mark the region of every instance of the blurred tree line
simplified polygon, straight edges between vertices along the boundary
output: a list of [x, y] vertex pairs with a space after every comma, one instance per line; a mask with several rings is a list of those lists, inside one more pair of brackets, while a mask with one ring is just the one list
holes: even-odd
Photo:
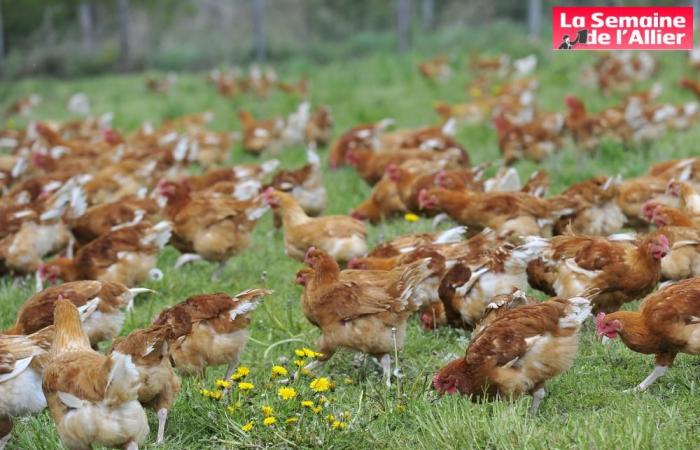
[[[114, 70], [137, 70], [145, 68], [172, 69], [197, 69], [228, 64], [245, 64], [256, 59], [278, 61], [293, 57], [304, 57], [321, 62], [380, 49], [406, 51], [421, 37], [440, 29], [482, 26], [496, 20], [514, 21], [529, 25], [531, 35], [537, 36], [553, 1], [547, 0], [231, 0], [0, 0], [0, 70], [5, 77], [32, 74], [71, 75], [96, 73]], [[566, 4], [601, 4], [601, 1], [570, 1]]]

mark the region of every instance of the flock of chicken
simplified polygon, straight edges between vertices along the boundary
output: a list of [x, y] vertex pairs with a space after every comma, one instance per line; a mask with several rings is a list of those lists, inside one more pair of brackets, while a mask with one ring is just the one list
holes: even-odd
[[[324, 331], [318, 349], [330, 356], [339, 345], [384, 358], [385, 375], [389, 381], [389, 355], [393, 341], [374, 337], [387, 336], [389, 327], [395, 328], [399, 348], [404, 340], [405, 316], [417, 310], [425, 330], [444, 325], [474, 329], [466, 357], [451, 364], [435, 376], [437, 390], [470, 394], [474, 398], [499, 394], [508, 397], [529, 393], [534, 396], [533, 411], [538, 407], [546, 380], [568, 368], [575, 355], [576, 332], [591, 311], [596, 315], [596, 332], [609, 337], [619, 336], [633, 350], [657, 355], [657, 369], [638, 386], [643, 390], [669, 367], [677, 352], [700, 353], [700, 158], [667, 161], [651, 166], [648, 175], [630, 179], [601, 176], [575, 184], [558, 195], [547, 197], [548, 176], [538, 170], [523, 187], [514, 168], [501, 168], [492, 179], [484, 177], [484, 166], [469, 167], [466, 153], [441, 127], [376, 134], [382, 122], [353, 129], [341, 137], [332, 148], [329, 161], [342, 160], [356, 168], [359, 175], [374, 186], [370, 197], [355, 209], [353, 217], [378, 222], [396, 214], [436, 214], [436, 223], [445, 215], [463, 226], [433, 235], [401, 236], [347, 262], [349, 270], [341, 271], [333, 259], [342, 259], [320, 240], [305, 258], [311, 269], [300, 270], [297, 281], [307, 287], [301, 302], [306, 315]], [[375, 303], [376, 275], [382, 273], [396, 302], [382, 308]], [[622, 305], [650, 294], [662, 280], [665, 287], [647, 298], [639, 312], [617, 312]], [[523, 293], [530, 287], [556, 298], [542, 304]], [[356, 298], [357, 306], [349, 309], [348, 298]], [[334, 298], [332, 314], [324, 308]], [[625, 228], [635, 229], [634, 233], [619, 233]], [[368, 323], [375, 320], [371, 333]], [[418, 159], [411, 152], [422, 152]]]
[[[157, 411], [157, 442], [163, 443], [167, 416], [180, 388], [180, 375], [202, 375], [208, 366], [228, 365], [226, 377], [233, 375], [246, 342], [251, 313], [270, 290], [253, 288], [234, 296], [218, 293], [196, 295], [159, 313], [150, 326], [120, 337], [125, 318], [145, 280], [164, 276], [156, 266], [157, 253], [168, 243], [181, 253], [175, 267], [202, 259], [219, 265], [212, 276], [219, 277], [228, 260], [248, 248], [255, 223], [270, 210], [283, 233], [285, 254], [305, 264], [296, 274], [302, 312], [321, 332], [316, 349], [322, 354], [305, 369], [315, 369], [343, 347], [378, 359], [387, 385], [392, 385], [392, 356], [404, 346], [409, 318], [416, 313], [425, 332], [445, 325], [473, 330], [466, 354], [440, 370], [433, 383], [438, 392], [470, 395], [472, 399], [533, 395], [532, 412], [537, 412], [546, 382], [569, 368], [574, 361], [581, 325], [594, 313], [596, 334], [621, 340], [634, 351], [656, 355], [656, 368], [637, 388], [643, 391], [669, 368], [678, 353], [700, 354], [700, 157], [653, 164], [647, 175], [630, 179], [600, 176], [573, 185], [560, 194], [548, 197], [549, 177], [545, 171], [536, 171], [523, 186], [516, 170], [503, 166], [488, 178], [489, 165], [472, 166], [467, 150], [453, 138], [458, 121], [451, 117], [438, 127], [389, 130], [390, 119], [357, 126], [337, 137], [327, 155], [331, 170], [350, 165], [373, 191], [349, 216], [322, 216], [327, 201], [317, 149], [330, 141], [332, 120], [327, 106], [314, 111], [305, 102], [287, 119], [263, 121], [241, 111], [243, 148], [254, 153], [277, 151], [284, 145], [307, 144], [308, 164], [294, 170], [278, 170], [276, 160], [224, 167], [236, 136], [209, 130], [210, 114], [188, 115], [154, 126], [147, 123], [129, 135], [112, 128], [109, 116], [62, 123], [32, 123], [23, 130], [0, 130], [0, 146], [7, 150], [0, 158], [0, 272], [35, 277], [37, 290], [19, 309], [15, 323], [0, 336], [0, 449], [9, 441], [13, 417], [37, 413], [48, 407], [64, 446], [82, 450], [94, 444], [135, 449], [149, 434], [144, 407]], [[459, 225], [445, 230], [404, 236], [368, 248], [365, 220], [375, 224], [402, 213], [409, 220], [433, 215], [435, 228], [448, 216]], [[593, 129], [596, 117], [573, 118], [575, 99], [569, 99], [568, 130]], [[621, 305], [647, 296], [638, 311], [619, 311]], [[541, 302], [525, 293], [529, 287], [554, 298]], [[512, 141], [529, 144], [528, 134], [514, 133]], [[112, 342], [105, 355], [96, 350], [101, 342]], [[528, 123], [546, 124], [536, 111]], [[189, 174], [193, 162], [203, 169], [201, 175]], [[512, 65], [521, 73], [532, 61]]]
[[[661, 85], [657, 83], [645, 91], [629, 93], [629, 88], [636, 82], [648, 80], [657, 72], [658, 62], [645, 52], [616, 52], [601, 56], [594, 65], [583, 70], [582, 83], [595, 85], [606, 95], [615, 91], [628, 91], [621, 103], [595, 113], [590, 113], [581, 98], [570, 94], [565, 100], [566, 112], [543, 111], [536, 104], [536, 91], [539, 85], [538, 79], [529, 76], [538, 63], [535, 55], [511, 61], [506, 55], [490, 58], [471, 56], [470, 67], [477, 75], [467, 89], [471, 101], [454, 104], [435, 102], [435, 109], [443, 121], [454, 120], [465, 123], [480, 123], [491, 121], [497, 132], [499, 145], [505, 164], [511, 164], [520, 159], [542, 161], [572, 142], [579, 151], [591, 152], [597, 149], [602, 141], [609, 140], [632, 144], [655, 140], [671, 130], [685, 130], [698, 120], [700, 113], [699, 104], [693, 100], [679, 105], [655, 102], [661, 92]], [[446, 79], [439, 74], [452, 73], [447, 57], [438, 57], [422, 63], [419, 67], [421, 74], [436, 81]], [[679, 84], [700, 98], [700, 82], [684, 78]]]

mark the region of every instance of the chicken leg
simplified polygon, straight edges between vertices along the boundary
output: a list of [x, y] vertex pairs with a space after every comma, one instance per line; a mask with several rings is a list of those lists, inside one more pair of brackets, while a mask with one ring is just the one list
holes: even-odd
[[168, 408], [162, 408], [157, 411], [158, 423], [157, 441], [156, 442], [157, 445], [162, 445], [164, 442], [164, 437], [165, 425], [167, 420], [168, 412]]
[[213, 273], [211, 277], [211, 281], [218, 281], [223, 273], [225, 269], [227, 262], [228, 261], [222, 261], [218, 263], [218, 267], [217, 268]]
[[541, 401], [545, 397], [546, 393], [544, 387], [540, 387], [539, 389], [535, 390], [532, 394], [533, 399], [532, 404], [529, 410], [529, 414], [532, 416], [536, 415], [539, 409]]
[[39, 292], [43, 291], [44, 286], [43, 279], [41, 275], [39, 270], [38, 269], [35, 273], [35, 292]]
[[11, 418], [7, 416], [3, 417], [0, 416], [0, 435], [3, 435], [0, 439], [0, 450], [3, 450], [11, 438], [11, 435], [13, 427], [13, 422]]
[[[311, 371], [323, 366], [326, 362], [328, 360], [318, 360], [318, 359], [311, 362], [305, 366], [302, 370], [307, 370]], [[293, 380], [295, 380], [298, 378], [301, 371], [297, 370], [294, 374], [293, 376]]]
[[227, 368], [227, 371], [225, 376], [225, 380], [227, 381], [231, 379], [231, 377], [234, 373], [238, 365], [239, 359], [236, 355], [230, 362]]
[[[235, 372], [239, 362], [239, 360], [238, 356], [235, 356], [230, 362], [227, 368], [227, 370], [226, 374], [224, 378], [225, 381], [230, 382], [232, 377]], [[228, 387], [230, 388], [225, 388], [223, 391], [223, 395], [226, 396], [232, 388]]]
[[383, 371], [383, 376], [385, 380], [387, 388], [391, 388], [391, 356], [388, 354], [384, 354], [380, 360], [380, 364], [382, 365]]
[[633, 392], [644, 391], [659, 378], [667, 372], [668, 368], [667, 366], [659, 366], [657, 365], [647, 378], [646, 378], [636, 387], [627, 391]]
[[0, 439], [0, 450], [2, 450], [5, 448], [11, 437], [11, 434], [7, 434], [7, 435], [1, 438]]

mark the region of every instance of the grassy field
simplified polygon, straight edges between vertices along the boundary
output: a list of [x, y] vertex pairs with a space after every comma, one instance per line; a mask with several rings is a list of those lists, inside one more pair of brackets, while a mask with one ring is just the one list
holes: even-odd
[[[447, 361], [463, 353], [470, 335], [450, 328], [426, 334], [415, 318], [410, 321], [406, 345], [400, 356], [401, 382], [387, 390], [373, 364], [356, 365], [350, 353], [337, 354], [317, 375], [330, 377], [336, 384], [335, 391], [325, 394], [329, 402], [318, 415], [305, 408], [297, 424], [284, 425], [284, 420], [303, 410], [295, 404], [311, 397], [306, 376], [296, 383], [301, 395], [288, 403], [277, 398], [276, 386], [270, 383], [270, 367], [277, 363], [293, 369], [294, 349], [312, 345], [319, 332], [304, 319], [298, 304], [300, 289], [292, 283], [300, 264], [284, 256], [281, 232], [273, 230], [269, 214], [256, 228], [252, 248], [230, 261], [220, 282], [209, 282], [214, 266], [197, 262], [176, 273], [170, 269], [178, 253], [170, 247], [160, 255], [158, 266], [165, 272], [165, 280], [148, 284], [158, 293], [138, 298], [134, 313], [128, 317], [123, 333], [146, 325], [161, 309], [198, 293], [222, 291], [232, 294], [261, 284], [276, 290], [253, 315], [252, 336], [241, 362], [252, 370], [248, 378], [256, 388], [247, 396], [216, 401], [200, 395], [201, 388], [212, 389], [225, 368], [210, 368], [204, 380], [186, 379], [168, 420], [164, 449], [209, 448], [512, 448], [680, 449], [700, 447], [700, 359], [681, 354], [672, 370], [644, 394], [622, 393], [645, 377], [652, 368], [654, 358], [633, 353], [617, 341], [605, 347], [595, 338], [591, 323], [583, 329], [579, 355], [571, 370], [548, 384], [548, 393], [536, 418], [526, 416], [529, 400], [476, 404], [456, 396], [439, 398], [428, 388], [433, 374]], [[434, 100], [462, 101], [469, 76], [465, 64], [467, 49], [455, 46], [451, 54], [458, 61], [456, 75], [447, 85], [433, 86], [419, 77], [416, 67], [420, 52], [401, 57], [385, 54], [313, 68], [300, 63], [279, 68], [281, 77], [293, 80], [308, 72], [312, 81], [311, 102], [328, 104], [333, 108], [337, 134], [358, 123], [393, 116], [400, 126], [416, 126], [436, 122], [431, 105]], [[210, 110], [216, 113], [215, 128], [225, 130], [239, 129], [235, 111], [244, 107], [261, 116], [288, 114], [296, 105], [296, 100], [277, 93], [264, 100], [246, 96], [226, 101], [197, 75], [182, 75], [174, 92], [167, 97], [146, 92], [142, 75], [113, 76], [67, 81], [33, 79], [0, 86], [0, 97], [3, 105], [25, 93], [39, 92], [45, 101], [36, 111], [37, 119], [69, 119], [64, 107], [67, 97], [80, 89], [89, 95], [95, 112], [114, 111], [116, 126], [130, 130], [147, 120], [152, 122], [190, 112]], [[686, 133], [671, 134], [639, 149], [606, 143], [595, 156], [580, 159], [571, 148], [541, 166], [552, 174], [554, 194], [574, 182], [599, 174], [633, 176], [643, 174], [650, 163], [679, 156], [698, 155], [699, 126]], [[537, 102], [546, 110], [562, 110], [566, 93], [582, 95], [593, 111], [616, 102], [620, 97], [602, 97], [595, 88], [580, 85], [580, 68], [593, 60], [594, 53], [555, 53], [543, 51], [537, 73], [541, 81]], [[351, 170], [346, 169], [326, 175], [330, 213], [346, 213], [371, 191]], [[18, 420], [9, 449], [48, 449], [61, 448], [49, 414]], [[484, 125], [460, 128], [458, 138], [468, 149], [475, 163], [499, 159], [494, 129]], [[687, 71], [683, 54], [658, 52], [662, 67], [656, 79], [664, 84], [663, 101], [690, 101], [690, 95], [676, 87], [678, 79]], [[0, 329], [11, 323], [20, 304], [31, 294], [32, 282], [17, 286], [10, 278], [0, 280]], [[370, 230], [371, 241], [430, 228], [427, 219], [411, 224], [398, 219]], [[279, 155], [285, 167], [299, 166], [305, 159], [302, 147]], [[273, 406], [278, 423], [265, 428], [261, 408], [265, 405]], [[156, 416], [149, 412], [151, 431], [148, 448], [155, 448]], [[334, 429], [326, 418], [329, 413], [348, 425], [346, 430]], [[525, 161], [516, 167], [526, 178], [537, 166]], [[518, 56], [531, 52], [528, 43], [506, 49]], [[236, 148], [231, 159], [236, 162], [253, 160]], [[433, 42], [438, 52], [455, 39]], [[255, 427], [247, 433], [241, 427], [253, 418]]]

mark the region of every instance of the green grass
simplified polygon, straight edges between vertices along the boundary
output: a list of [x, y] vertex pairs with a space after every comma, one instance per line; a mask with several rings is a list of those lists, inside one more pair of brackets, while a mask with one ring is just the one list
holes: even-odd
[[[128, 317], [123, 333], [146, 325], [161, 309], [198, 293], [221, 291], [232, 293], [264, 284], [276, 291], [254, 314], [251, 339], [241, 361], [251, 368], [257, 394], [237, 412], [227, 413], [224, 404], [201, 397], [199, 389], [212, 387], [225, 368], [210, 368], [205, 380], [186, 379], [169, 418], [164, 449], [265, 447], [302, 448], [581, 448], [618, 449], [697, 448], [700, 428], [700, 360], [682, 354], [668, 374], [642, 395], [621, 393], [644, 378], [652, 368], [654, 358], [633, 353], [618, 342], [604, 348], [596, 339], [590, 324], [584, 328], [578, 359], [568, 372], [548, 384], [548, 393], [536, 418], [525, 415], [530, 400], [477, 404], [458, 397], [437, 398], [428, 387], [433, 374], [447, 361], [464, 352], [469, 333], [445, 328], [429, 334], [421, 330], [415, 318], [410, 321], [406, 345], [401, 354], [401, 390], [385, 388], [372, 364], [355, 368], [351, 353], [337, 354], [319, 373], [338, 382], [329, 411], [352, 413], [347, 431], [331, 430], [323, 419], [305, 415], [300, 426], [262, 428], [260, 406], [272, 403], [277, 409], [289, 407], [276, 399], [275, 388], [265, 387], [271, 364], [290, 364], [294, 348], [312, 345], [319, 332], [305, 320], [298, 306], [300, 290], [292, 281], [300, 264], [284, 256], [281, 232], [273, 230], [269, 215], [255, 228], [252, 248], [230, 261], [220, 282], [209, 282], [214, 267], [203, 262], [189, 265], [176, 274], [170, 269], [178, 253], [169, 247], [158, 259], [166, 278], [148, 285], [159, 293], [139, 298], [134, 313]], [[290, 64], [280, 70], [282, 78], [296, 79], [306, 72], [312, 77], [312, 102], [332, 105], [337, 134], [360, 122], [394, 116], [400, 126], [418, 126], [436, 121], [431, 106], [433, 100], [462, 101], [468, 76], [465, 62], [467, 51], [457, 46], [446, 48], [458, 61], [455, 78], [446, 85], [434, 86], [419, 78], [415, 65], [421, 55], [379, 55], [320, 66]], [[64, 81], [31, 79], [0, 86], [0, 102], [5, 104], [25, 93], [40, 92], [45, 101], [36, 112], [36, 119], [68, 120], [64, 106], [71, 93], [82, 90], [90, 96], [95, 112], [114, 111], [116, 126], [131, 130], [146, 120], [152, 121], [207, 109], [216, 113], [214, 127], [223, 130], [239, 129], [235, 110], [245, 107], [262, 116], [286, 114], [294, 108], [297, 100], [276, 93], [263, 100], [246, 95], [229, 101], [220, 97], [197, 75], [182, 75], [173, 94], [164, 96], [147, 93], [139, 74]], [[670, 134], [644, 147], [627, 149], [608, 143], [597, 155], [580, 159], [571, 148], [541, 165], [552, 173], [553, 193], [593, 175], [622, 173], [626, 177], [643, 174], [650, 163], [679, 156], [698, 155], [699, 127], [686, 132]], [[554, 53], [543, 51], [538, 72], [541, 82], [536, 101], [547, 110], [563, 110], [563, 98], [569, 92], [582, 95], [593, 110], [615, 103], [620, 97], [603, 98], [595, 89], [579, 84], [579, 68], [593, 60], [594, 53]], [[371, 191], [350, 169], [327, 174], [328, 213], [346, 213]], [[48, 413], [18, 420], [9, 449], [58, 449], [58, 438]], [[469, 150], [474, 163], [499, 159], [494, 130], [485, 125], [460, 128], [458, 138]], [[658, 52], [663, 64], [657, 79], [665, 85], [662, 101], [690, 100], [689, 95], [676, 87], [677, 81], [686, 71], [683, 54]], [[0, 327], [10, 325], [20, 304], [31, 294], [31, 282], [16, 286], [10, 278], [0, 280]], [[399, 219], [370, 230], [370, 241], [429, 228], [428, 220], [410, 224]], [[304, 161], [303, 148], [294, 148], [280, 155], [285, 167], [295, 167]], [[524, 178], [538, 166], [524, 161], [516, 166]], [[249, 434], [239, 428], [253, 416], [259, 425]], [[156, 417], [149, 412], [151, 431], [149, 448], [154, 448]], [[236, 148], [231, 159], [236, 162], [254, 160]], [[530, 49], [524, 45], [508, 49], [516, 55], [526, 54]], [[345, 385], [344, 378], [353, 379], [353, 385]]]

